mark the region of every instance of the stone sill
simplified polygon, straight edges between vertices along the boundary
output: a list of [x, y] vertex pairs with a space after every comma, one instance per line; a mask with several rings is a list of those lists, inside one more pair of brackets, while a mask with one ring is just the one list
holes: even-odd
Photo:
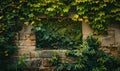
[[27, 57], [36, 58], [52, 58], [53, 55], [57, 54], [61, 57], [63, 58], [66, 57], [65, 52], [68, 50], [57, 50], [59, 49], [55, 50], [32, 50], [24, 49], [20, 49], [22, 50], [18, 53], [20, 53], [19, 56], [21, 56], [26, 55]]

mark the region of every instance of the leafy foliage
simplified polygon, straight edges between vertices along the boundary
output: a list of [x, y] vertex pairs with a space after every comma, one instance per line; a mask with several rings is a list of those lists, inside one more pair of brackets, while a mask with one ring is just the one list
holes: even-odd
[[[58, 63], [55, 63], [57, 65], [56, 70], [59, 71], [119, 71], [120, 69], [120, 59], [116, 59], [115, 57], [108, 54], [101, 50], [98, 50], [100, 43], [101, 42], [97, 41], [98, 40], [92, 37], [88, 37], [86, 41], [84, 41], [82, 45], [78, 48], [76, 49], [78, 50], [69, 50], [71, 51], [67, 52], [67, 56], [72, 57], [76, 57], [76, 62], [74, 63], [68, 63], [70, 62], [61, 63], [63, 62], [59, 60], [62, 60], [59, 58], [56, 59], [58, 60], [54, 60], [55, 62], [60, 61]], [[52, 64], [54, 64], [54, 63], [53, 61]]]
[[3, 32], [1, 36], [0, 34], [0, 67], [1, 71], [7, 71], [7, 68], [4, 68], [9, 66], [9, 63], [10, 65], [12, 61], [13, 63], [12, 58], [13, 60], [12, 56], [16, 53], [17, 50], [14, 40], [15, 33], [11, 32], [4, 32], [4, 34]]
[[116, 0], [100, 0], [102, 1], [96, 0], [72, 0], [68, 1], [64, 0], [44, 0], [40, 1], [37, 1], [28, 3], [28, 7], [31, 8], [32, 13], [34, 16], [38, 14], [43, 14], [49, 16], [58, 16], [62, 17], [71, 15], [72, 12], [75, 15], [72, 18], [72, 20], [77, 21], [83, 21], [83, 19], [86, 22], [90, 21], [89, 22], [90, 26], [95, 30], [94, 34], [101, 34], [105, 33], [105, 31], [107, 24], [108, 24], [112, 21], [120, 21], [120, 16], [119, 18], [120, 13], [120, 9], [119, 11], [120, 6], [120, 4], [119, 6], [120, 1]]
[[[23, 22], [25, 24], [35, 24], [39, 22], [40, 22], [39, 17], [42, 15], [46, 15], [50, 18], [52, 16], [64, 17], [72, 15], [74, 15], [75, 16], [71, 16], [72, 20], [77, 21], [83, 21], [88, 22], [88, 20], [90, 25], [94, 30], [95, 32], [93, 33], [98, 34], [103, 34], [105, 31], [107, 24], [112, 23], [110, 22], [120, 21], [120, 4], [119, 6], [120, 1], [118, 0], [100, 0], [102, 1], [96, 0], [68, 0], [70, 1], [64, 0], [38, 0], [34, 1], [26, 0], [10, 0], [6, 1], [1, 1], [0, 4], [0, 9], [1, 7], [0, 13], [0, 17], [1, 23], [0, 27], [2, 31], [0, 31], [0, 32], [5, 31], [6, 31], [5, 28], [7, 28], [6, 25], [8, 26], [16, 24], [15, 25], [21, 24], [22, 26]], [[5, 23], [9, 23], [10, 24], [5, 24]]]
[[82, 30], [79, 28], [81, 28], [81, 24], [78, 23], [80, 22], [75, 22], [69, 19], [66, 19], [59, 22], [58, 19], [51, 19], [47, 20], [46, 19], [42, 20], [42, 23], [36, 25], [35, 31], [36, 33], [36, 44], [37, 42], [36, 46], [39, 48], [47, 47], [48, 49], [48, 47], [53, 48], [65, 48], [72, 49], [76, 46], [81, 44], [82, 36], [82, 32], [81, 34]]
[[[0, 48], [0, 69], [4, 70], [2, 71], [8, 71], [1, 68], [7, 67], [5, 66], [9, 63], [4, 62], [5, 59], [7, 61], [13, 55], [16, 50], [14, 40], [15, 33], [22, 29], [21, 28], [24, 24], [26, 25], [31, 24], [33, 25], [43, 21], [38, 18], [42, 15], [47, 15], [49, 19], [52, 16], [58, 16], [64, 19], [63, 17], [66, 17], [72, 15], [70, 14], [74, 15], [70, 18], [75, 21], [82, 21], [89, 22], [90, 25], [94, 30], [95, 31], [94, 34], [103, 34], [105, 31], [107, 24], [111, 23], [109, 22], [114, 22], [118, 21], [119, 23], [120, 19], [120, 1], [118, 0], [81, 0], [44, 0], [7, 0], [0, 0]], [[93, 52], [94, 54], [94, 51], [90, 51]], [[4, 64], [6, 65], [1, 65]], [[98, 68], [94, 69], [95, 70]], [[3, 66], [5, 67], [2, 67]]]

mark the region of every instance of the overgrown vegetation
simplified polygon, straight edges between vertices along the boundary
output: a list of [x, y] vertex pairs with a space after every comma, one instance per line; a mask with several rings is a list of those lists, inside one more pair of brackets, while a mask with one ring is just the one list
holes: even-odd
[[45, 49], [44, 48], [51, 49], [55, 48], [53, 49], [66, 49], [64, 48], [70, 49], [74, 49], [74, 47], [80, 45], [82, 41], [82, 30], [80, 22], [76, 22], [71, 20], [72, 19], [67, 19], [59, 21], [59, 19], [51, 19], [47, 20], [49, 19], [43, 19], [41, 23], [36, 25], [35, 29], [36, 37], [36, 41], [37, 45], [36, 43], [37, 48], [41, 48]]
[[67, 56], [70, 57], [74, 57], [75, 59], [74, 63], [67, 62], [67, 60], [64, 64], [62, 61], [60, 57], [58, 56], [60, 55], [57, 55], [53, 56], [52, 60], [50, 60], [51, 64], [54, 66], [56, 66], [56, 71], [120, 71], [120, 59], [118, 59], [113, 56], [108, 54], [101, 50], [98, 50], [99, 46], [100, 46], [100, 42], [98, 41], [97, 40], [97, 39], [90, 36], [82, 43], [84, 44], [80, 45], [80, 47], [75, 50], [71, 50], [66, 53]]
[[83, 20], [87, 22], [89, 21], [89, 23], [94, 30], [96, 35], [97, 34], [104, 33], [107, 25], [112, 22], [115, 22], [120, 21], [120, 4], [119, 6], [120, 1], [118, 0], [100, 0], [102, 1], [96, 0], [68, 0], [70, 1], [64, 0], [35, 0], [37, 1], [29, 0], [7, 0], [3, 1], [0, 1], [0, 6], [1, 10], [0, 10], [1, 30], [6, 30], [4, 29], [6, 26], [3, 22], [4, 20], [4, 23], [9, 23], [8, 26], [16, 23], [18, 26], [18, 22], [20, 24], [24, 23], [25, 24], [34, 24], [39, 23], [40, 20], [39, 19], [41, 15], [45, 15], [49, 17], [50, 19], [51, 15], [53, 17], [61, 17], [61, 19], [64, 19], [64, 17], [67, 17], [71, 15], [71, 14], [74, 15], [70, 18], [75, 21], [83, 21]]
[[[15, 46], [13, 45], [15, 45], [13, 39], [12, 41], [13, 37], [13, 34], [12, 36], [10, 32], [8, 36], [8, 34], [3, 35], [5, 36], [0, 36], [0, 70], [3, 71], [8, 71], [6, 70], [8, 69], [4, 67], [6, 67], [10, 66], [8, 65], [11, 64], [12, 60], [12, 56], [16, 51], [17, 50]], [[4, 70], [4, 69], [4, 68], [6, 69]]]
[[[29, 24], [34, 25], [38, 24], [42, 22], [43, 21], [39, 19], [41, 15], [46, 15], [48, 19], [49, 18], [54, 17], [59, 17], [62, 19], [63, 19], [70, 16], [70, 18], [74, 21], [82, 21], [89, 22], [90, 26], [94, 29], [94, 34], [101, 34], [105, 33], [106, 26], [111, 22], [119, 22], [120, 20], [120, 1], [118, 0], [80, 0], [42, 0], [0, 0], [0, 67], [1, 71], [8, 71], [8, 64], [11, 64], [12, 59], [11, 59], [13, 54], [15, 54], [16, 50], [15, 39], [16, 32], [20, 31], [22, 27], [25, 23], [27, 25]], [[59, 37], [59, 39], [55, 39], [58, 40], [60, 39], [62, 42], [62, 37]], [[54, 39], [53, 37], [52, 35], [52, 39]], [[54, 38], [58, 38], [57, 36]], [[55, 46], [57, 45], [55, 44], [54, 44]], [[72, 16], [69, 15], [74, 15]], [[53, 46], [52, 44], [51, 47]]]

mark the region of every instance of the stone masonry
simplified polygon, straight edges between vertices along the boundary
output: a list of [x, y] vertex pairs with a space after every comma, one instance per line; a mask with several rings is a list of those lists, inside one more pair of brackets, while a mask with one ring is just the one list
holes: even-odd
[[[28, 59], [30, 62], [30, 68], [29, 68], [30, 70], [28, 71], [56, 71], [54, 70], [55, 68], [56, 67], [52, 67], [49, 62], [49, 60], [54, 54], [54, 52], [57, 52], [61, 57], [64, 63], [64, 61], [70, 61], [68, 57], [68, 60], [65, 55], [65, 52], [68, 50], [36, 50], [36, 43], [35, 34], [32, 32], [33, 26], [30, 25], [26, 26], [27, 25], [23, 26], [23, 29], [19, 32], [17, 36], [17, 40], [16, 43], [19, 49], [18, 55], [20, 56], [25, 55], [27, 55]], [[100, 35], [99, 38], [99, 40], [103, 42], [102, 43], [101, 47], [104, 47], [102, 48], [101, 49], [109, 53], [112, 51], [113, 53], [111, 54], [116, 55], [117, 55], [116, 52], [117, 51], [115, 51], [117, 49], [118, 50], [120, 50], [120, 24], [116, 24], [108, 26], [108, 35], [102, 36], [104, 35]], [[93, 31], [87, 23], [83, 22], [82, 27], [83, 38], [85, 39], [88, 35], [93, 35]], [[113, 50], [111, 50], [107, 48], [112, 48], [112, 49], [116, 48]], [[33, 69], [35, 70], [32, 70]]]
[[27, 60], [30, 62], [29, 71], [56, 71], [54, 70], [55, 68], [56, 67], [52, 67], [49, 62], [49, 61], [52, 57], [54, 54], [54, 53], [58, 53], [60, 57], [61, 56], [64, 62], [66, 58], [65, 54], [66, 50], [36, 50], [36, 45], [35, 45], [36, 43], [35, 34], [32, 32], [33, 26], [30, 25], [26, 26], [27, 25], [23, 26], [23, 29], [19, 32], [17, 36], [17, 40], [16, 43], [19, 49], [18, 54], [19, 58], [20, 57], [24, 55], [27, 55]]

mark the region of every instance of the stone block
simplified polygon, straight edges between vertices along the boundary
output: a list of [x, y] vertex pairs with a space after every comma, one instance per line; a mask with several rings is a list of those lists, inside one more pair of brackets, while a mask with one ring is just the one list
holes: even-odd
[[31, 40], [35, 40], [36, 39], [34, 34], [33, 33], [30, 37]]
[[27, 47], [23, 46], [18, 46], [17, 45], [18, 49], [23, 49]]
[[54, 68], [52, 68], [46, 67], [48, 68], [44, 67], [46, 68], [40, 68], [40, 70], [38, 71], [55, 71]]
[[42, 63], [43, 67], [50, 67], [51, 65], [49, 61], [49, 59], [45, 58], [42, 60]]
[[31, 46], [36, 46], [36, 41], [32, 41], [31, 44]]
[[77, 58], [69, 57], [64, 57], [66, 58], [61, 58], [62, 62], [63, 63], [68, 62], [69, 63], [73, 63], [73, 64], [77, 62], [76, 59]]
[[32, 33], [31, 29], [32, 31], [33, 27], [32, 25], [27, 25], [29, 26], [24, 26], [24, 33], [32, 34], [30, 33]]
[[40, 50], [40, 54], [39, 57], [44, 58], [50, 58], [54, 55], [55, 51], [53, 50], [42, 50], [41, 52]]
[[25, 55], [23, 54], [28, 55], [30, 54], [30, 51], [26, 49], [19, 49], [18, 54], [21, 55]]
[[34, 46], [18, 46], [19, 49], [22, 49], [30, 51], [34, 51], [36, 47]]
[[23, 45], [28, 46], [35, 45], [35, 42], [30, 40], [31, 39], [26, 39], [28, 40], [23, 41]]
[[103, 42], [101, 44], [101, 46], [106, 46], [110, 47], [110, 45], [115, 43], [115, 39], [113, 35], [109, 35], [105, 36], [101, 35], [100, 37], [99, 35], [99, 41]]
[[26, 40], [19, 40], [18, 43], [19, 46], [23, 46], [24, 45], [24, 41]]
[[18, 46], [20, 45], [19, 42], [19, 41], [15, 41], [17, 47]]
[[31, 61], [31, 67], [34, 68], [39, 68], [41, 65], [42, 60], [40, 59], [35, 59]]
[[40, 53], [40, 57], [43, 58], [50, 58], [56, 53], [61, 57], [66, 57], [65, 54], [65, 52], [68, 50], [41, 50]]
[[34, 51], [36, 47], [34, 46], [26, 46], [27, 49], [26, 50]]
[[82, 24], [82, 27], [83, 39], [86, 39], [89, 35], [93, 35], [93, 31], [89, 25], [89, 24], [84, 21]]
[[60, 57], [65, 58], [67, 56], [65, 54], [67, 50], [59, 50], [58, 53]]
[[31, 57], [34, 58], [39, 58], [39, 52], [35, 51], [31, 51], [30, 54], [31, 52]]

